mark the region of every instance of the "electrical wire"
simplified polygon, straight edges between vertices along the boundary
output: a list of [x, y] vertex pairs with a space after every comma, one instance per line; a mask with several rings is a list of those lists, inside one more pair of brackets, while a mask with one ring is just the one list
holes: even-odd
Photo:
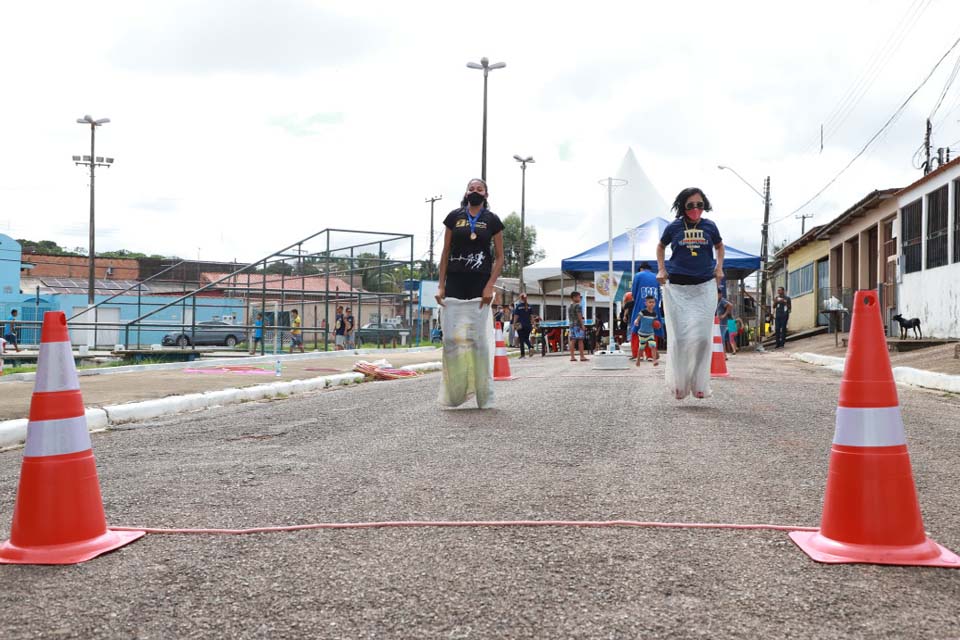
[[869, 62], [862, 70], [853, 83], [823, 123], [822, 137], [817, 137], [802, 151], [804, 155], [818, 149], [822, 143], [829, 139], [840, 129], [880, 75], [883, 70], [906, 39], [930, 4], [930, 0], [914, 0], [882, 45], [877, 48], [869, 58]]
[[841, 177], [857, 159], [861, 157], [874, 142], [897, 120], [914, 97], [932, 76], [942, 63], [954, 50], [960, 43], [959, 37], [941, 57], [916, 88], [912, 91], [898, 108], [882, 126], [838, 173], [825, 184], [820, 190], [798, 207], [783, 217], [773, 220], [768, 224], [775, 224], [791, 217], [803, 209], [821, 195]]

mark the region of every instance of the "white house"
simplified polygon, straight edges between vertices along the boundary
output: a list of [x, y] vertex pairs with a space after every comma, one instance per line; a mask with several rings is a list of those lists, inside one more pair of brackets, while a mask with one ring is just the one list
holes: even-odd
[[898, 311], [905, 318], [918, 317], [921, 321], [924, 336], [940, 338], [960, 338], [960, 216], [958, 210], [960, 199], [960, 158], [957, 158], [897, 192], [898, 210], [896, 230], [898, 234], [899, 262]]

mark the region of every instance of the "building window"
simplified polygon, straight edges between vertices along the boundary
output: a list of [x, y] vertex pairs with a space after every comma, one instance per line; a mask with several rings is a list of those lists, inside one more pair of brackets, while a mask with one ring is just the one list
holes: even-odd
[[909, 273], [921, 270], [922, 266], [922, 201], [919, 199], [905, 206], [901, 211], [902, 225], [902, 246], [904, 258], [904, 272]]
[[948, 187], [946, 185], [927, 195], [927, 247], [926, 268], [930, 269], [945, 265], [949, 263], [948, 250]]
[[954, 188], [954, 205], [953, 250], [953, 262], [956, 263], [960, 262], [960, 179], [953, 182]]
[[810, 263], [796, 270], [789, 272], [787, 283], [787, 293], [792, 297], [796, 297], [813, 292], [814, 282], [814, 264]]

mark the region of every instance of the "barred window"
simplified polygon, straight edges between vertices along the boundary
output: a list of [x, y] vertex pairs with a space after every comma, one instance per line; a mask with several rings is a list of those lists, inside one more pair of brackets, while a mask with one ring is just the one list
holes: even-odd
[[922, 266], [922, 201], [918, 199], [904, 207], [901, 211], [902, 233], [902, 247], [904, 259], [904, 272], [909, 273], [921, 270]]
[[810, 263], [789, 273], [788, 280], [787, 293], [792, 297], [796, 297], [813, 292], [814, 280], [814, 264]]
[[948, 187], [945, 185], [927, 195], [927, 234], [926, 238], [927, 246], [926, 268], [930, 269], [945, 265], [949, 263], [948, 248]]
[[953, 263], [960, 263], [960, 180], [953, 181], [954, 189], [954, 216], [953, 239]]

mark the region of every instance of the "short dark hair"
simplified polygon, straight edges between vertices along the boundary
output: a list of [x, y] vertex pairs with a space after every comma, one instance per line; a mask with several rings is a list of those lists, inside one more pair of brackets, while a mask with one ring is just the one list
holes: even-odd
[[709, 200], [701, 189], [697, 187], [689, 187], [684, 189], [677, 195], [671, 208], [675, 213], [675, 217], [679, 218], [685, 214], [685, 209], [686, 201], [693, 195], [698, 194], [702, 197], [704, 204], [704, 211], [712, 211], [712, 206]]
[[647, 295], [645, 298], [645, 300], [649, 300], [656, 301], [656, 298], [652, 295]]
[[642, 261], [639, 265], [639, 269], [642, 270], [651, 270], [651, 268], [648, 262], [644, 261]]
[[574, 290], [576, 291], [571, 292], [570, 297], [579, 296], [582, 294], [580, 293], [582, 292]]

